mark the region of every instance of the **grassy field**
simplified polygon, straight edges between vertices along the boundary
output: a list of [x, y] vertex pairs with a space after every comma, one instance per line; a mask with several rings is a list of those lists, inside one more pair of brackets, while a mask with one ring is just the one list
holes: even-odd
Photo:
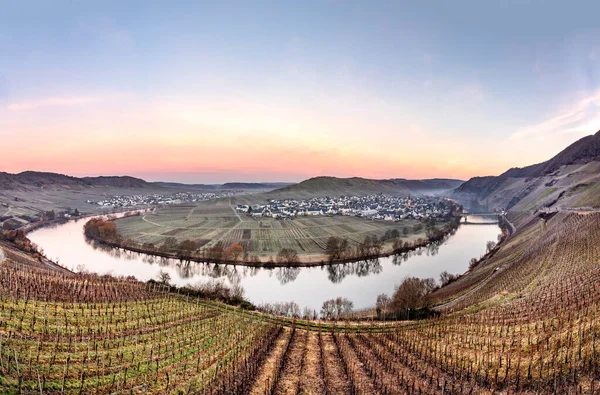
[[[409, 233], [401, 239], [409, 241], [425, 237], [424, 229], [414, 233], [414, 227], [421, 223], [413, 219], [397, 223], [390, 221], [376, 221], [355, 217], [340, 216], [328, 217], [321, 216], [309, 217], [299, 217], [293, 220], [283, 221], [270, 218], [255, 218], [236, 213], [228, 199], [202, 203], [198, 205], [187, 205], [166, 207], [144, 215], [117, 220], [117, 229], [120, 235], [140, 243], [152, 243], [158, 246], [171, 236], [179, 241], [190, 240], [197, 242], [201, 247], [209, 247], [220, 242], [224, 245], [241, 244], [246, 252], [264, 257], [275, 255], [283, 248], [295, 249], [299, 255], [318, 255], [324, 253], [328, 237], [335, 236], [348, 239], [352, 246], [363, 241], [367, 235], [381, 238], [387, 231], [395, 229], [402, 235], [405, 227]], [[391, 248], [392, 239], [386, 245]]]

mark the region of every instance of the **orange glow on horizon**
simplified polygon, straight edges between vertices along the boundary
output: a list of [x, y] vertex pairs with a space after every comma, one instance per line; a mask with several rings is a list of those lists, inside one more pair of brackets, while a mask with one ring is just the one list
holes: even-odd
[[[506, 157], [498, 157], [474, 145], [464, 145], [452, 137], [444, 138], [428, 133], [417, 126], [393, 119], [372, 123], [368, 117], [358, 116], [353, 123], [341, 114], [307, 112], [306, 110], [241, 102], [188, 102], [184, 104], [139, 102], [126, 96], [117, 96], [112, 100], [86, 100], [87, 106], [77, 102], [75, 115], [65, 109], [21, 105], [18, 111], [0, 111], [0, 128], [11, 131], [11, 135], [3, 140], [4, 146], [2, 171], [13, 172], [32, 170], [57, 172], [76, 176], [91, 175], [130, 175], [155, 180], [181, 175], [195, 182], [205, 182], [205, 177], [222, 181], [240, 180], [261, 181], [297, 181], [316, 176], [360, 177], [380, 179], [397, 178], [457, 178], [466, 180], [473, 176], [499, 174], [515, 164]], [[36, 142], [23, 149], [23, 141]], [[62, 103], [67, 101], [54, 100], [50, 103]]]

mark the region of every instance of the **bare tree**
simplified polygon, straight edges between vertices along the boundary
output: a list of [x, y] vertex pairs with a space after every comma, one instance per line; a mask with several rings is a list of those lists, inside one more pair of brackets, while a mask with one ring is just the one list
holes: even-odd
[[451, 274], [446, 271], [445, 271], [440, 274], [439, 283], [440, 281], [440, 286], [445, 286], [451, 283], [459, 278], [459, 275], [453, 274]]
[[382, 294], [378, 295], [376, 303], [376, 310], [378, 318], [382, 318], [385, 319], [389, 312], [390, 311], [388, 311], [391, 305], [391, 300], [388, 295], [384, 293], [385, 294]]
[[392, 306], [395, 312], [400, 314], [423, 307], [426, 307], [427, 302], [426, 297], [427, 294], [432, 291], [435, 286], [435, 281], [432, 279], [421, 279], [414, 277], [406, 277], [403, 281], [396, 289], [392, 298]]
[[170, 274], [168, 272], [161, 270], [160, 270], [157, 276], [158, 277], [158, 281], [163, 284], [168, 285], [170, 284], [171, 278]]
[[277, 262], [280, 263], [290, 264], [297, 263], [298, 261], [298, 256], [297, 252], [293, 249], [287, 248], [283, 248], [278, 254], [276, 258]]
[[322, 306], [321, 312], [321, 316], [323, 319], [330, 320], [336, 319], [343, 315], [352, 313], [354, 307], [353, 302], [346, 298], [337, 297], [338, 298], [325, 301]]

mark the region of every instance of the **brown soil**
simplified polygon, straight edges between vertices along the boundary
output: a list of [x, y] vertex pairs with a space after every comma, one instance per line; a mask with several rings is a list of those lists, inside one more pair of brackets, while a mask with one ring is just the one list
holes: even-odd
[[266, 359], [258, 375], [254, 386], [252, 389], [251, 394], [256, 395], [265, 395], [265, 388], [267, 381], [271, 382], [273, 380], [272, 376], [275, 371], [277, 362], [281, 357], [285, 350], [284, 347], [291, 335], [291, 330], [285, 327], [281, 334], [278, 338], [269, 355]]
[[343, 364], [338, 355], [338, 352], [336, 346], [330, 333], [322, 333], [324, 365], [326, 368], [325, 374], [327, 387], [330, 394], [339, 394], [341, 395], [350, 393], [349, 380], [344, 370]]
[[324, 394], [325, 392], [323, 378], [323, 368], [319, 344], [319, 333], [315, 332], [307, 332], [308, 340], [306, 344], [307, 350], [304, 356], [303, 367], [301, 374], [300, 385], [300, 394]]
[[275, 390], [275, 395], [292, 394], [297, 394], [300, 387], [300, 379], [304, 372], [302, 372], [302, 364], [303, 356], [306, 351], [306, 347], [308, 336], [308, 332], [303, 330], [296, 330], [292, 338], [289, 349], [284, 362], [282, 375]]

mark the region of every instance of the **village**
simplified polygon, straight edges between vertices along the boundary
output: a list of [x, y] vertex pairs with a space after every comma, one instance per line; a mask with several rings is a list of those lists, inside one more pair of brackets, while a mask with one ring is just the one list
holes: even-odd
[[237, 193], [234, 191], [228, 191], [224, 192], [217, 192], [195, 193], [183, 192], [172, 194], [149, 194], [127, 195], [117, 195], [104, 200], [96, 201], [88, 200], [87, 203], [89, 204], [101, 206], [109, 208], [124, 207], [151, 206], [172, 205], [186, 203], [195, 203], [220, 198], [233, 196]]
[[381, 194], [375, 194], [364, 196], [343, 196], [335, 198], [324, 197], [301, 200], [269, 200], [267, 204], [261, 205], [236, 205], [236, 211], [254, 217], [270, 217], [280, 220], [286, 220], [302, 216], [335, 216], [340, 215], [361, 217], [376, 220], [394, 221], [398, 222], [407, 219], [433, 219], [447, 217], [456, 206], [455, 202], [447, 199], [430, 197], [416, 197], [412, 196], [400, 197]]

